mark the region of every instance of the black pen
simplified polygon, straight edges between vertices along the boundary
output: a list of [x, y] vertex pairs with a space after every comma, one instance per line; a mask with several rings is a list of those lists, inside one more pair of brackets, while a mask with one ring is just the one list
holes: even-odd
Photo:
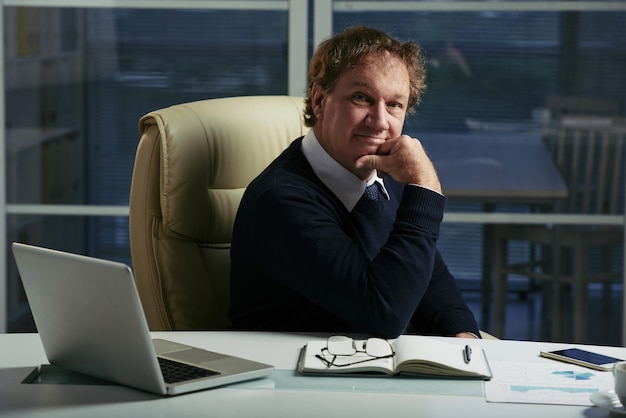
[[472, 351], [470, 346], [468, 345], [466, 345], [463, 352], [464, 356], [465, 363], [470, 363]]

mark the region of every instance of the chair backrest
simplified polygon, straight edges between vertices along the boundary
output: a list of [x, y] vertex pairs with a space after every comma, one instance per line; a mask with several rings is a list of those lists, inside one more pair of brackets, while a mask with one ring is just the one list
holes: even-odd
[[139, 120], [140, 141], [137, 150], [130, 192], [130, 239], [132, 263], [142, 304], [151, 330], [223, 329], [228, 327], [230, 264], [230, 243], [234, 218], [244, 191], [248, 184], [295, 139], [308, 131], [303, 122], [304, 100], [300, 97], [278, 96], [250, 96], [207, 100], [181, 104], [148, 113]]
[[556, 120], [568, 116], [596, 116], [617, 117], [621, 115], [622, 105], [619, 100], [604, 99], [596, 98], [573, 96], [547, 96], [545, 103], [545, 108], [549, 111], [551, 119]]
[[623, 211], [624, 187], [624, 143], [626, 139], [626, 125], [621, 118], [571, 116], [562, 118], [557, 129], [555, 155], [556, 163], [568, 187], [567, 207], [563, 208], [566, 212], [581, 213], [612, 214]]
[[618, 100], [578, 96], [572, 96], [550, 95], [545, 100], [545, 106], [546, 114], [544, 115], [542, 128], [544, 143], [552, 150], [555, 145], [556, 132], [559, 128], [560, 120], [565, 117], [575, 116], [584, 117], [620, 117], [622, 110], [622, 103]]

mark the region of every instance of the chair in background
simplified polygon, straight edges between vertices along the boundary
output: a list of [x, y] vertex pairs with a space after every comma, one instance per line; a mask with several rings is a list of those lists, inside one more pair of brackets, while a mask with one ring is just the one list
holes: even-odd
[[[506, 303], [507, 275], [516, 275], [539, 280], [553, 280], [552, 298], [554, 321], [558, 324], [560, 320], [563, 283], [573, 286], [573, 314], [574, 324], [573, 339], [578, 342], [585, 342], [587, 326], [587, 302], [588, 282], [604, 282], [604, 307], [610, 307], [610, 284], [613, 279], [622, 277], [621, 265], [616, 269], [609, 259], [602, 259], [601, 266], [604, 270], [591, 272], [589, 268], [589, 253], [592, 248], [602, 248], [604, 256], [609, 257], [611, 247], [624, 242], [623, 226], [597, 225], [593, 226], [573, 225], [566, 226], [540, 225], [498, 225], [494, 230], [494, 332], [503, 337]], [[555, 162], [568, 187], [568, 199], [556, 208], [558, 213], [575, 214], [622, 214], [624, 210], [624, 142], [626, 138], [626, 126], [622, 118], [582, 117], [564, 117], [560, 119], [555, 138]], [[531, 259], [529, 263], [509, 264], [509, 244], [514, 240], [540, 245], [541, 253], [537, 261]], [[569, 272], [562, 272], [568, 259], [572, 267]], [[544, 310], [548, 307], [544, 302]]]
[[618, 117], [621, 115], [622, 105], [619, 100], [604, 99], [575, 96], [547, 96], [545, 103], [545, 107], [549, 114], [549, 118], [555, 122], [566, 116], [601, 116]]
[[[595, 117], [619, 117], [622, 113], [622, 101], [602, 98], [568, 95], [551, 95], [545, 98], [544, 104], [545, 114], [543, 115], [542, 136], [545, 145], [554, 156], [555, 151], [557, 131], [560, 124], [560, 120], [564, 117], [576, 116]], [[534, 257], [539, 250], [535, 248], [540, 244], [531, 244], [530, 257], [530, 264], [538, 264]], [[530, 209], [534, 212], [543, 210], [541, 205], [532, 205]], [[531, 278], [531, 283], [528, 289], [534, 289], [536, 280]], [[502, 228], [498, 225], [490, 225], [490, 230]], [[489, 311], [489, 306], [482, 306], [485, 312]]]
[[303, 123], [304, 98], [283, 96], [252, 96], [199, 101], [176, 105], [149, 113], [139, 120], [140, 141], [137, 149], [130, 194], [130, 239], [132, 263], [142, 304], [151, 330], [223, 329], [228, 326], [230, 266], [230, 242], [234, 218], [242, 195], [249, 182], [255, 177], [296, 138], [304, 135], [307, 129]]
[[545, 109], [547, 113], [544, 121], [543, 132], [544, 141], [549, 149], [553, 150], [555, 143], [556, 131], [559, 126], [560, 120], [564, 117], [576, 116], [593, 117], [620, 117], [622, 113], [622, 103], [618, 100], [578, 96], [573, 96], [551, 95], [546, 98], [545, 103]]

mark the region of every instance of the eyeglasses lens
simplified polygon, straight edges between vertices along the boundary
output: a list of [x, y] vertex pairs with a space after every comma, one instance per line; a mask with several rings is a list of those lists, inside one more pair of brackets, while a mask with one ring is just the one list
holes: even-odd
[[383, 357], [388, 356], [392, 354], [392, 349], [388, 341], [378, 338], [371, 338], [366, 341], [364, 345], [365, 352], [369, 355], [373, 357]]
[[330, 336], [327, 342], [327, 349], [330, 354], [335, 355], [346, 355], [348, 356], [356, 354], [356, 348], [354, 340], [352, 338], [343, 336]]

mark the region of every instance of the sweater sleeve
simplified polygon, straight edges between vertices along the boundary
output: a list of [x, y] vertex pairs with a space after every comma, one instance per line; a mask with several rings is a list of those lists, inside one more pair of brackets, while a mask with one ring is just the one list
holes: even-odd
[[411, 330], [419, 334], [427, 334], [453, 336], [461, 332], [470, 332], [476, 336], [480, 334], [475, 318], [472, 312], [467, 306], [458, 287], [455, 279], [449, 271], [440, 254], [436, 253], [435, 266], [431, 281], [420, 304], [419, 304], [411, 321]]

